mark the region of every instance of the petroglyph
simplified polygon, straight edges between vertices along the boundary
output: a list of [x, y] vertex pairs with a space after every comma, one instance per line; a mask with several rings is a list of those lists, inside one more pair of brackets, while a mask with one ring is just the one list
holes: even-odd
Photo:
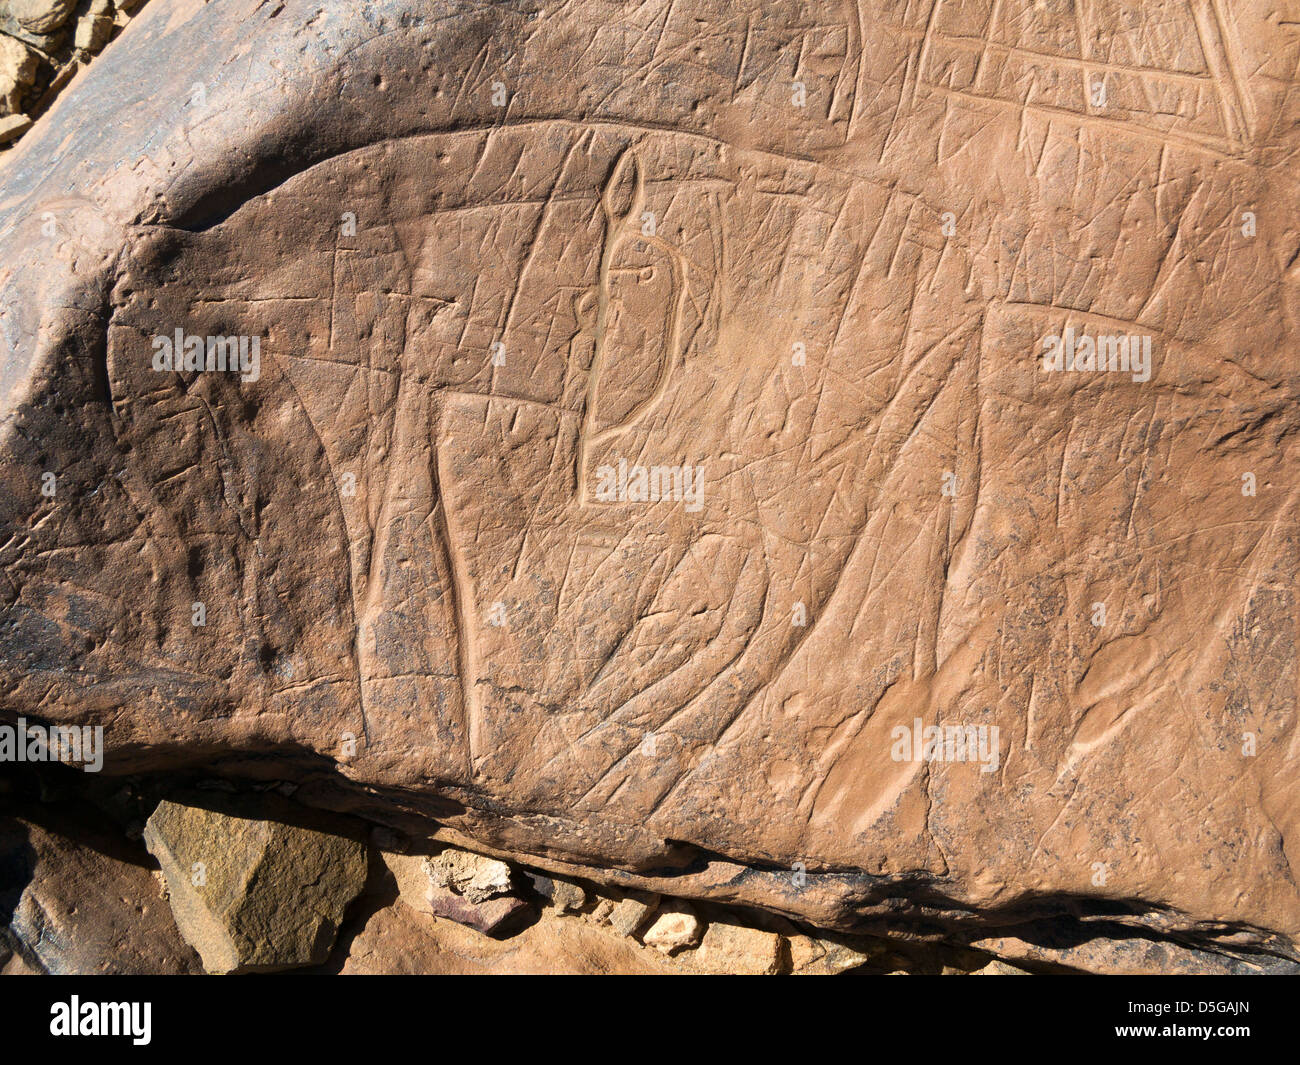
[[[310, 775], [306, 800], [449, 828], [497, 848], [588, 869], [620, 867], [842, 926], [881, 913], [948, 920], [1079, 898], [1126, 919], [1293, 952], [1300, 929], [1300, 810], [1295, 809], [1297, 426], [1300, 228], [1296, 218], [1300, 34], [1265, 2], [961, 0], [448, 6], [419, 15], [386, 0], [321, 19], [293, 0], [280, 13], [183, 1], [167, 40], [214, 66], [204, 115], [126, 108], [110, 154], [69, 96], [9, 154], [0, 224], [5, 467], [0, 472], [0, 656], [6, 717], [105, 727], [105, 772]], [[259, 337], [257, 376], [152, 368], [151, 339]], [[890, 758], [896, 732], [998, 737], [997, 758]], [[151, 5], [113, 47], [123, 70], [147, 70], [162, 18]]]

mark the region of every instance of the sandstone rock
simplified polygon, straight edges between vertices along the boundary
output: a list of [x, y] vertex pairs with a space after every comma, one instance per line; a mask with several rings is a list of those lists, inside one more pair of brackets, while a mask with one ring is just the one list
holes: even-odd
[[1140, 937], [1114, 938], [1102, 936], [1071, 944], [1036, 943], [1009, 936], [983, 938], [972, 943], [973, 947], [1016, 961], [1034, 961], [1047, 963], [1065, 970], [1112, 975], [1300, 975], [1300, 963], [1266, 954], [1240, 958], [1229, 953], [1198, 950], [1172, 942], [1147, 940]]
[[653, 921], [642, 937], [644, 944], [664, 954], [672, 954], [679, 950], [695, 946], [699, 941], [702, 931], [700, 922], [696, 914], [687, 904], [673, 903], [660, 908]]
[[708, 925], [697, 949], [683, 957], [695, 968], [709, 973], [743, 975], [774, 975], [780, 971], [782, 963], [781, 936], [765, 930], [717, 921]]
[[636, 932], [648, 919], [659, 901], [657, 896], [645, 896], [629, 895], [616, 903], [609, 917], [609, 923], [618, 934], [625, 936], [633, 936]]
[[427, 895], [431, 883], [426, 867], [426, 857], [418, 854], [410, 855], [387, 850], [380, 850], [380, 859], [392, 874], [397, 885], [400, 899], [411, 908], [427, 912]]
[[510, 869], [503, 863], [467, 852], [449, 848], [435, 857], [382, 852], [381, 857], [396, 879], [401, 900], [414, 910], [452, 920], [486, 934], [494, 933], [528, 906], [522, 899], [502, 893], [511, 889]]
[[29, 129], [33, 123], [26, 115], [14, 115], [0, 116], [0, 145], [18, 137]]
[[497, 932], [513, 917], [527, 909], [527, 904], [521, 899], [510, 896], [493, 897], [477, 903], [466, 897], [436, 886], [430, 886], [426, 894], [428, 912], [472, 928], [481, 933], [490, 934]]
[[800, 934], [787, 937], [791, 961], [791, 971], [797, 975], [837, 975], [859, 967], [872, 959], [869, 953], [832, 941]]
[[[1291, 358], [1300, 324], [1291, 114], [1300, 45], [1268, 4], [1241, 4], [1205, 34], [1208, 6], [1150, 0], [1147, 35], [1105, 21], [1127, 84], [1104, 109], [1087, 101], [1073, 8], [1015, 0], [991, 26], [971, 6], [875, 3], [833, 27], [801, 5], [682, 0], [664, 13], [666, 41], [703, 39], [708, 55], [660, 54], [634, 8], [580, 1], [555, 7], [450, 3], [428, 17], [395, 0], [356, 5], [181, 0], [147, 7], [6, 158], [0, 212], [0, 677], [6, 722], [37, 705], [58, 724], [108, 724], [106, 772], [308, 775], [304, 765], [337, 767], [303, 787], [302, 800], [445, 827], [521, 860], [546, 855], [561, 875], [793, 914], [809, 925], [856, 931], [888, 918], [969, 936], [1057, 908], [1130, 913], [1135, 931], [1300, 958], [1300, 816], [1293, 734], [1300, 406]], [[176, 333], [260, 341], [257, 370], [154, 369], [155, 345]], [[1146, 368], [1059, 371], [1043, 355], [1072, 337], [1117, 346], [1151, 340]], [[996, 57], [981, 63], [967, 47], [984, 32]], [[791, 104], [796, 69], [809, 106]]]
[[1033, 975], [1027, 971], [1008, 964], [995, 959], [991, 961], [986, 965], [969, 975]]
[[198, 952], [209, 973], [270, 971], [320, 963], [328, 953], [347, 907], [365, 885], [366, 875], [365, 847], [358, 841], [311, 828], [250, 819], [165, 801], [159, 804], [145, 827], [144, 841], [161, 865], [167, 884], [168, 900], [182, 935]]
[[27, 88], [32, 85], [38, 66], [38, 57], [24, 43], [14, 38], [0, 34], [0, 116], [12, 114], [20, 110], [22, 97]]
[[431, 859], [424, 859], [428, 877], [432, 885], [450, 889], [473, 903], [481, 903], [500, 895], [508, 894], [512, 890], [511, 869], [506, 863], [477, 854], [448, 847]]
[[77, 0], [7, 0], [7, 6], [10, 13], [24, 30], [34, 34], [46, 35], [50, 34], [65, 24], [77, 5]]
[[0, 832], [0, 916], [12, 910], [8, 930], [28, 964], [54, 975], [153, 974], [173, 975], [201, 971], [198, 958], [181, 937], [167, 904], [159, 898], [154, 877], [143, 863], [149, 859], [143, 848], [132, 848], [106, 828], [92, 830], [84, 818], [75, 823], [61, 818], [46, 826], [26, 819], [2, 820]]
[[93, 0], [90, 10], [77, 24], [74, 36], [74, 46], [81, 51], [97, 52], [109, 41], [114, 25], [111, 0]]

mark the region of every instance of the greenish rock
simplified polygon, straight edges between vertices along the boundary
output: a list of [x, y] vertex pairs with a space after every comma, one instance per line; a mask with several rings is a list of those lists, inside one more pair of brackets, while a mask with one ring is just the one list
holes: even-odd
[[321, 963], [328, 957], [347, 906], [363, 889], [367, 874], [366, 848], [358, 840], [312, 828], [249, 818], [166, 801], [159, 804], [145, 827], [144, 841], [162, 868], [174, 917], [183, 937], [198, 952], [207, 973], [274, 971]]

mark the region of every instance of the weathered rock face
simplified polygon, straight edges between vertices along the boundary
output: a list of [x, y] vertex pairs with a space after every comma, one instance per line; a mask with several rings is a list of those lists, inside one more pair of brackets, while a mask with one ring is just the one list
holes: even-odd
[[680, 2], [656, 18], [611, 4], [442, 6], [435, 16], [383, 1], [344, 11], [296, 2], [179, 2], [148, 7], [6, 163], [0, 213], [0, 395], [7, 462], [0, 476], [0, 662], [5, 712], [105, 727], [108, 773], [278, 773], [303, 782], [297, 798], [465, 839], [635, 889], [751, 903], [844, 929], [872, 918], [993, 926], [1060, 910], [1149, 931], [1297, 956], [1300, 808], [1295, 805], [1297, 372], [1290, 351], [1300, 308], [1290, 99], [1300, 44], [1264, 3], [1221, 6], [1154, 0], [1137, 26], [1103, 3], [1089, 25], [1062, 4], [1002, 3], [995, 21], [962, 5]]
[[271, 971], [323, 962], [329, 953], [347, 907], [365, 886], [367, 871], [366, 848], [358, 841], [314, 829], [251, 819], [165, 801], [158, 806], [144, 829], [144, 841], [161, 866], [171, 906], [182, 936], [200, 955], [208, 973]]
[[79, 4], [77, 0], [0, 0], [0, 151], [31, 127], [33, 119], [43, 114], [63, 89], [129, 20], [145, 0], [91, 0]]
[[[118, 847], [115, 854], [75, 840], [67, 834], [85, 835], [86, 826], [63, 821], [47, 827], [21, 818], [0, 818], [0, 915], [21, 960], [53, 975], [174, 974], [200, 972], [199, 960], [180, 937], [156, 875]], [[112, 836], [101, 832], [96, 838], [97, 844]]]

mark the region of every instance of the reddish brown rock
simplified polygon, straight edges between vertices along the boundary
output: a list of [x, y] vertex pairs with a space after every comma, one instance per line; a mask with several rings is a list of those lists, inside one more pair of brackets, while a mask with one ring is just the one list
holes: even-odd
[[[391, 0], [358, 7], [179, 0], [148, 6], [5, 161], [0, 206], [0, 572], [0, 714], [106, 727], [108, 774], [168, 775], [197, 764], [300, 781], [299, 799], [537, 859], [539, 867], [637, 889], [767, 907], [840, 929], [897, 921], [970, 933], [985, 923], [1092, 913], [1206, 946], [1300, 956], [1300, 808], [1295, 803], [1297, 513], [1299, 225], [1290, 169], [1300, 132], [1289, 118], [1300, 43], [1265, 5], [1147, 4], [1142, 29], [1123, 33], [1114, 12], [1083, 32], [1067, 4], [941, 5], [679, 2], [652, 26], [630, 8], [578, 3], [542, 11], [464, 3], [425, 16]], [[1058, 370], [1045, 358], [1062, 346], [1094, 361], [1099, 343], [1117, 369]], [[163, 365], [178, 330], [204, 347], [204, 364]]]
[[0, 820], [0, 918], [7, 919], [9, 939], [18, 950], [4, 972], [42, 971], [57, 975], [174, 974], [202, 972], [198, 957], [181, 938], [155, 873], [147, 866], [148, 854], [105, 829], [89, 829], [84, 819], [55, 818], [48, 826], [25, 819]]

